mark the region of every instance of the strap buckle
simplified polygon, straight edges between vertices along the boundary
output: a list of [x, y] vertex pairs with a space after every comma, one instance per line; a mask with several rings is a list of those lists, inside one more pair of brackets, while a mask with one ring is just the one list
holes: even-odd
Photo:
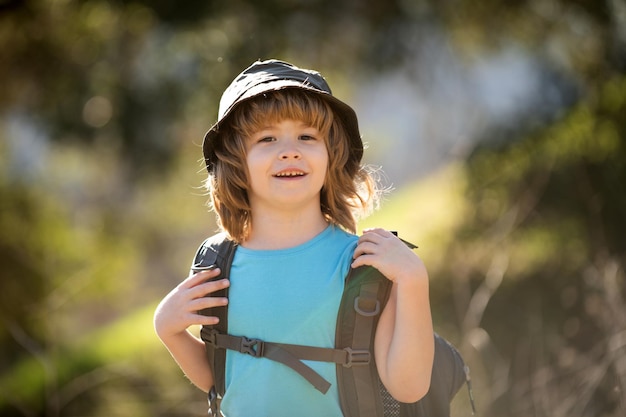
[[[354, 303], [354, 308], [357, 313], [363, 316], [368, 317], [372, 317], [376, 316], [380, 313], [381, 309], [380, 301], [375, 298], [356, 296]], [[372, 307], [372, 301], [375, 302]]]
[[246, 354], [250, 355], [256, 358], [263, 356], [264, 350], [264, 343], [262, 340], [245, 337], [241, 337], [240, 352]]
[[205, 326], [203, 326], [201, 330], [201, 338], [204, 342], [209, 344], [215, 347], [217, 347], [217, 334], [219, 333], [216, 329]]
[[349, 347], [342, 349], [347, 353], [345, 362], [342, 365], [347, 368], [354, 366], [369, 365], [371, 362], [371, 355], [369, 350], [363, 350], [353, 349]]

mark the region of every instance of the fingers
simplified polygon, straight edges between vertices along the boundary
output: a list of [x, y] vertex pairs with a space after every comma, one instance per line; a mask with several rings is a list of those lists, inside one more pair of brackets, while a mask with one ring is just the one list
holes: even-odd
[[393, 233], [385, 229], [381, 228], [368, 228], [363, 231], [363, 236], [362, 234], [361, 238], [373, 238], [377, 237], [388, 238], [396, 237], [397, 236]]
[[182, 319], [185, 328], [191, 325], [207, 325], [216, 324], [219, 320], [213, 316], [208, 316], [202, 313], [203, 310], [219, 307], [225, 307], [228, 303], [228, 299], [225, 297], [216, 297], [205, 296], [191, 299], [184, 303], [181, 313], [183, 318]]
[[367, 229], [359, 239], [353, 255], [354, 260], [351, 266], [354, 268], [365, 265], [375, 266], [376, 262], [376, 256], [383, 250], [381, 246], [382, 240], [385, 239], [382, 229]]
[[193, 272], [184, 280], [178, 285], [178, 289], [188, 293], [190, 298], [195, 298], [204, 297], [210, 294], [225, 288], [229, 286], [229, 281], [226, 279], [215, 280], [221, 272], [219, 268], [218, 268], [208, 270], [199, 272], [194, 274]]
[[193, 311], [199, 311], [211, 308], [227, 306], [229, 300], [225, 297], [203, 297], [192, 300], [189, 304], [189, 308]]
[[189, 276], [179, 284], [180, 288], [191, 288], [201, 283], [216, 277], [222, 272], [219, 268], [215, 268], [195, 273], [191, 272]]
[[358, 242], [359, 244], [370, 243], [377, 245], [387, 246], [390, 245], [398, 245], [401, 241], [394, 234], [384, 229], [378, 228], [373, 229], [366, 229], [363, 233], [359, 238]]
[[395, 235], [388, 231], [380, 228], [373, 229], [366, 229], [363, 234], [359, 238], [354, 254], [355, 259], [364, 255], [371, 255], [380, 254], [390, 250], [396, 245], [397, 245], [401, 242]]
[[173, 300], [172, 305], [179, 309], [181, 313], [191, 315], [187, 320], [191, 319], [196, 320], [196, 324], [208, 324], [206, 323], [197, 323], [198, 319], [204, 321], [206, 317], [198, 314], [200, 310], [227, 305], [228, 301], [227, 297], [216, 297], [211, 295], [230, 286], [229, 279], [216, 279], [220, 273], [220, 269], [211, 269], [191, 275], [182, 282], [175, 290], [172, 295]]
[[370, 266], [374, 266], [375, 262], [375, 258], [373, 256], [369, 255], [361, 255], [357, 257], [356, 257], [352, 263], [351, 262], [351, 267], [355, 269], [361, 266], [368, 265]]
[[199, 325], [213, 325], [218, 323], [219, 319], [214, 316], [207, 316], [200, 313], [203, 310], [218, 307], [222, 307], [228, 305], [228, 299], [225, 297], [215, 297], [210, 295], [231, 285], [228, 279], [216, 279], [221, 272], [219, 268], [215, 268], [193, 274], [184, 281], [184, 290], [187, 294], [186, 308], [189, 315], [188, 322]]
[[214, 325], [220, 322], [216, 316], [208, 316], [201, 313], [202, 310], [225, 306], [228, 305], [228, 298], [224, 297], [220, 297], [210, 296], [210, 294], [230, 286], [229, 280], [225, 279], [215, 280], [198, 284], [198, 285], [189, 291], [194, 291], [194, 298], [188, 303], [188, 307], [190, 310], [191, 316], [190, 320], [195, 324], [200, 325]]
[[229, 287], [230, 283], [228, 279], [221, 279], [217, 280], [210, 280], [212, 281], [198, 283], [195, 287], [188, 289], [191, 298], [199, 298], [206, 297], [213, 293], [226, 288]]
[[419, 260], [418, 256], [400, 239], [393, 233], [381, 228], [374, 228], [372, 229], [366, 229], [359, 238], [355, 249], [351, 266], [355, 268], [365, 265], [373, 266], [390, 279], [403, 274], [403, 270], [410, 268]]

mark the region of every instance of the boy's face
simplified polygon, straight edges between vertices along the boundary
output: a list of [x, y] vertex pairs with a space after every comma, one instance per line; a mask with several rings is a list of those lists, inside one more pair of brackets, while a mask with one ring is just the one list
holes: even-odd
[[325, 138], [318, 130], [299, 121], [285, 119], [268, 125], [253, 133], [246, 139], [247, 155], [247, 163], [250, 179], [250, 187], [248, 195], [253, 213], [258, 209], [289, 210], [300, 210], [320, 207], [320, 193], [324, 183], [329, 161]]

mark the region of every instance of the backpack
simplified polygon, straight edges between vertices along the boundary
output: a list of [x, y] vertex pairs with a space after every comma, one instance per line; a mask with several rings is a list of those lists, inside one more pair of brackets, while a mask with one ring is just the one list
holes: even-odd
[[[336, 325], [335, 348], [282, 344], [248, 338], [244, 335], [228, 335], [228, 322], [227, 307], [218, 307], [202, 310], [202, 314], [219, 317], [219, 324], [201, 327], [201, 339], [205, 342], [207, 357], [213, 373], [215, 384], [208, 394], [209, 416], [221, 416], [219, 409], [221, 399], [225, 392], [225, 366], [227, 349], [280, 362], [297, 372], [317, 389], [325, 394], [331, 385], [301, 360], [326, 361], [336, 363], [337, 379], [341, 408], [345, 417], [450, 417], [450, 401], [466, 381], [473, 413], [474, 409], [469, 371], [457, 349], [435, 332], [435, 352], [429, 392], [416, 403], [400, 403], [389, 394], [379, 379], [373, 354], [373, 344], [376, 326], [381, 312], [390, 294], [392, 283], [373, 267], [364, 266], [350, 270], [346, 278]], [[221, 233], [205, 240], [197, 250], [191, 270], [195, 273], [215, 267], [221, 268], [221, 275], [215, 279], [230, 278], [230, 268], [238, 245]], [[228, 297], [227, 288], [214, 293], [218, 297]]]

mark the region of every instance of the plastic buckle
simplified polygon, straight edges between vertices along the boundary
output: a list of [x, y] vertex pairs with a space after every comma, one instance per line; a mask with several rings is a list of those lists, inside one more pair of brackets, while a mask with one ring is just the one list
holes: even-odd
[[343, 349], [347, 352], [346, 360], [343, 364], [344, 367], [349, 368], [353, 366], [369, 365], [371, 361], [371, 355], [369, 350], [354, 350], [348, 347]]
[[241, 345], [240, 352], [243, 353], [248, 354], [254, 357], [262, 357], [264, 349], [264, 342], [258, 339], [253, 339], [245, 337], [242, 337], [241, 341]]
[[219, 333], [216, 329], [205, 327], [204, 326], [201, 330], [201, 339], [205, 342], [213, 346], [216, 346], [217, 342], [217, 334]]
[[376, 301], [373, 309], [366, 310], [362, 308], [361, 297], [357, 295], [354, 302], [354, 308], [357, 313], [363, 316], [367, 317], [371, 317], [375, 316], [379, 314], [381, 309], [379, 300], [375, 299], [365, 299], [364, 302], [369, 301]]

